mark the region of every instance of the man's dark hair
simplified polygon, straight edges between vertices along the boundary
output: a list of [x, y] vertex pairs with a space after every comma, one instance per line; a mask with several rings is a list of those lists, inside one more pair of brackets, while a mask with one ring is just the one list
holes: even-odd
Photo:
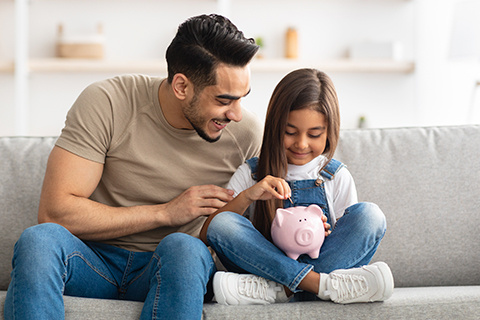
[[168, 68], [168, 81], [171, 83], [175, 74], [180, 73], [184, 74], [194, 85], [196, 89], [201, 89], [208, 85], [214, 85], [216, 80], [216, 68], [220, 62], [228, 65], [242, 67], [248, 64], [258, 50], [258, 47], [253, 39], [245, 37], [242, 31], [238, 30], [236, 26], [228, 19], [220, 15], [212, 14], [210, 15], [202, 15], [190, 18], [180, 25], [175, 36], [166, 52], [166, 57]]

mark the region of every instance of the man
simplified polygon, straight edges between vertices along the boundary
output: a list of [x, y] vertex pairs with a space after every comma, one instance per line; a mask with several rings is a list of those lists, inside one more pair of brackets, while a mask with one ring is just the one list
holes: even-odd
[[199, 231], [206, 217], [232, 199], [232, 191], [223, 188], [236, 168], [259, 151], [261, 130], [254, 117], [241, 108], [240, 102], [250, 91], [249, 63], [258, 49], [253, 40], [247, 38], [226, 18], [216, 15], [202, 15], [187, 20], [181, 25], [167, 51], [168, 80], [136, 75], [123, 76], [95, 83], [84, 90], [68, 113], [65, 127], [49, 157], [40, 203], [38, 217], [40, 224], [25, 230], [15, 247], [12, 276], [5, 307], [5, 319], [60, 319], [64, 317], [63, 295], [145, 301], [141, 319], [175, 318], [184, 319], [200, 318], [207, 286], [216, 269], [210, 250], [198, 238]]

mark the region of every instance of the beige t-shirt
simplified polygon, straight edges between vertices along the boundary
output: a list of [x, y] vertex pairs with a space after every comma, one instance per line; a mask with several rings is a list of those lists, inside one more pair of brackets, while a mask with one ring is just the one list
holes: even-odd
[[[225, 128], [219, 141], [211, 143], [205, 141], [193, 130], [176, 129], [169, 124], [164, 117], [159, 103], [158, 94], [159, 87], [163, 79], [139, 75], [124, 75], [92, 84], [82, 92], [68, 113], [65, 126], [55, 145], [86, 159], [104, 164], [104, 171], [98, 186], [90, 198], [110, 206], [119, 207], [159, 204], [170, 201], [191, 186], [209, 184], [225, 187], [235, 170], [248, 159], [259, 154], [261, 140], [261, 127], [252, 114], [243, 109], [243, 119], [238, 123], [232, 122]], [[182, 227], [164, 227], [103, 242], [133, 251], [154, 251], [161, 239], [172, 232], [184, 232], [197, 237], [205, 218], [201, 217]]]

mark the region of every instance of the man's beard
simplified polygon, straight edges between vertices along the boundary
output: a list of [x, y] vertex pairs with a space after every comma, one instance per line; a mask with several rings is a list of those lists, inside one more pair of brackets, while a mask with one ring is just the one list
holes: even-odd
[[201, 128], [203, 120], [199, 114], [199, 107], [197, 95], [195, 94], [190, 103], [186, 109], [184, 109], [184, 115], [199, 136], [206, 141], [211, 143], [215, 142], [219, 140], [221, 136], [221, 134], [214, 138], [211, 137]]
[[187, 119], [191, 124], [198, 135], [206, 141], [211, 143], [215, 142], [219, 140], [221, 136], [221, 134], [214, 138], [209, 137], [206, 133], [205, 131], [200, 128], [196, 126], [187, 118]]

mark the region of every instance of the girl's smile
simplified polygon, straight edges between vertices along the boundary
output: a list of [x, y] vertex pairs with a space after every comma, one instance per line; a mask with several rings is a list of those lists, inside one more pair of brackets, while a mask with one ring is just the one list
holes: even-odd
[[309, 108], [297, 110], [291, 111], [288, 116], [287, 125], [284, 139], [284, 143], [288, 164], [303, 165], [309, 162], [323, 153], [326, 147], [327, 135], [327, 125], [325, 117], [322, 113]]

